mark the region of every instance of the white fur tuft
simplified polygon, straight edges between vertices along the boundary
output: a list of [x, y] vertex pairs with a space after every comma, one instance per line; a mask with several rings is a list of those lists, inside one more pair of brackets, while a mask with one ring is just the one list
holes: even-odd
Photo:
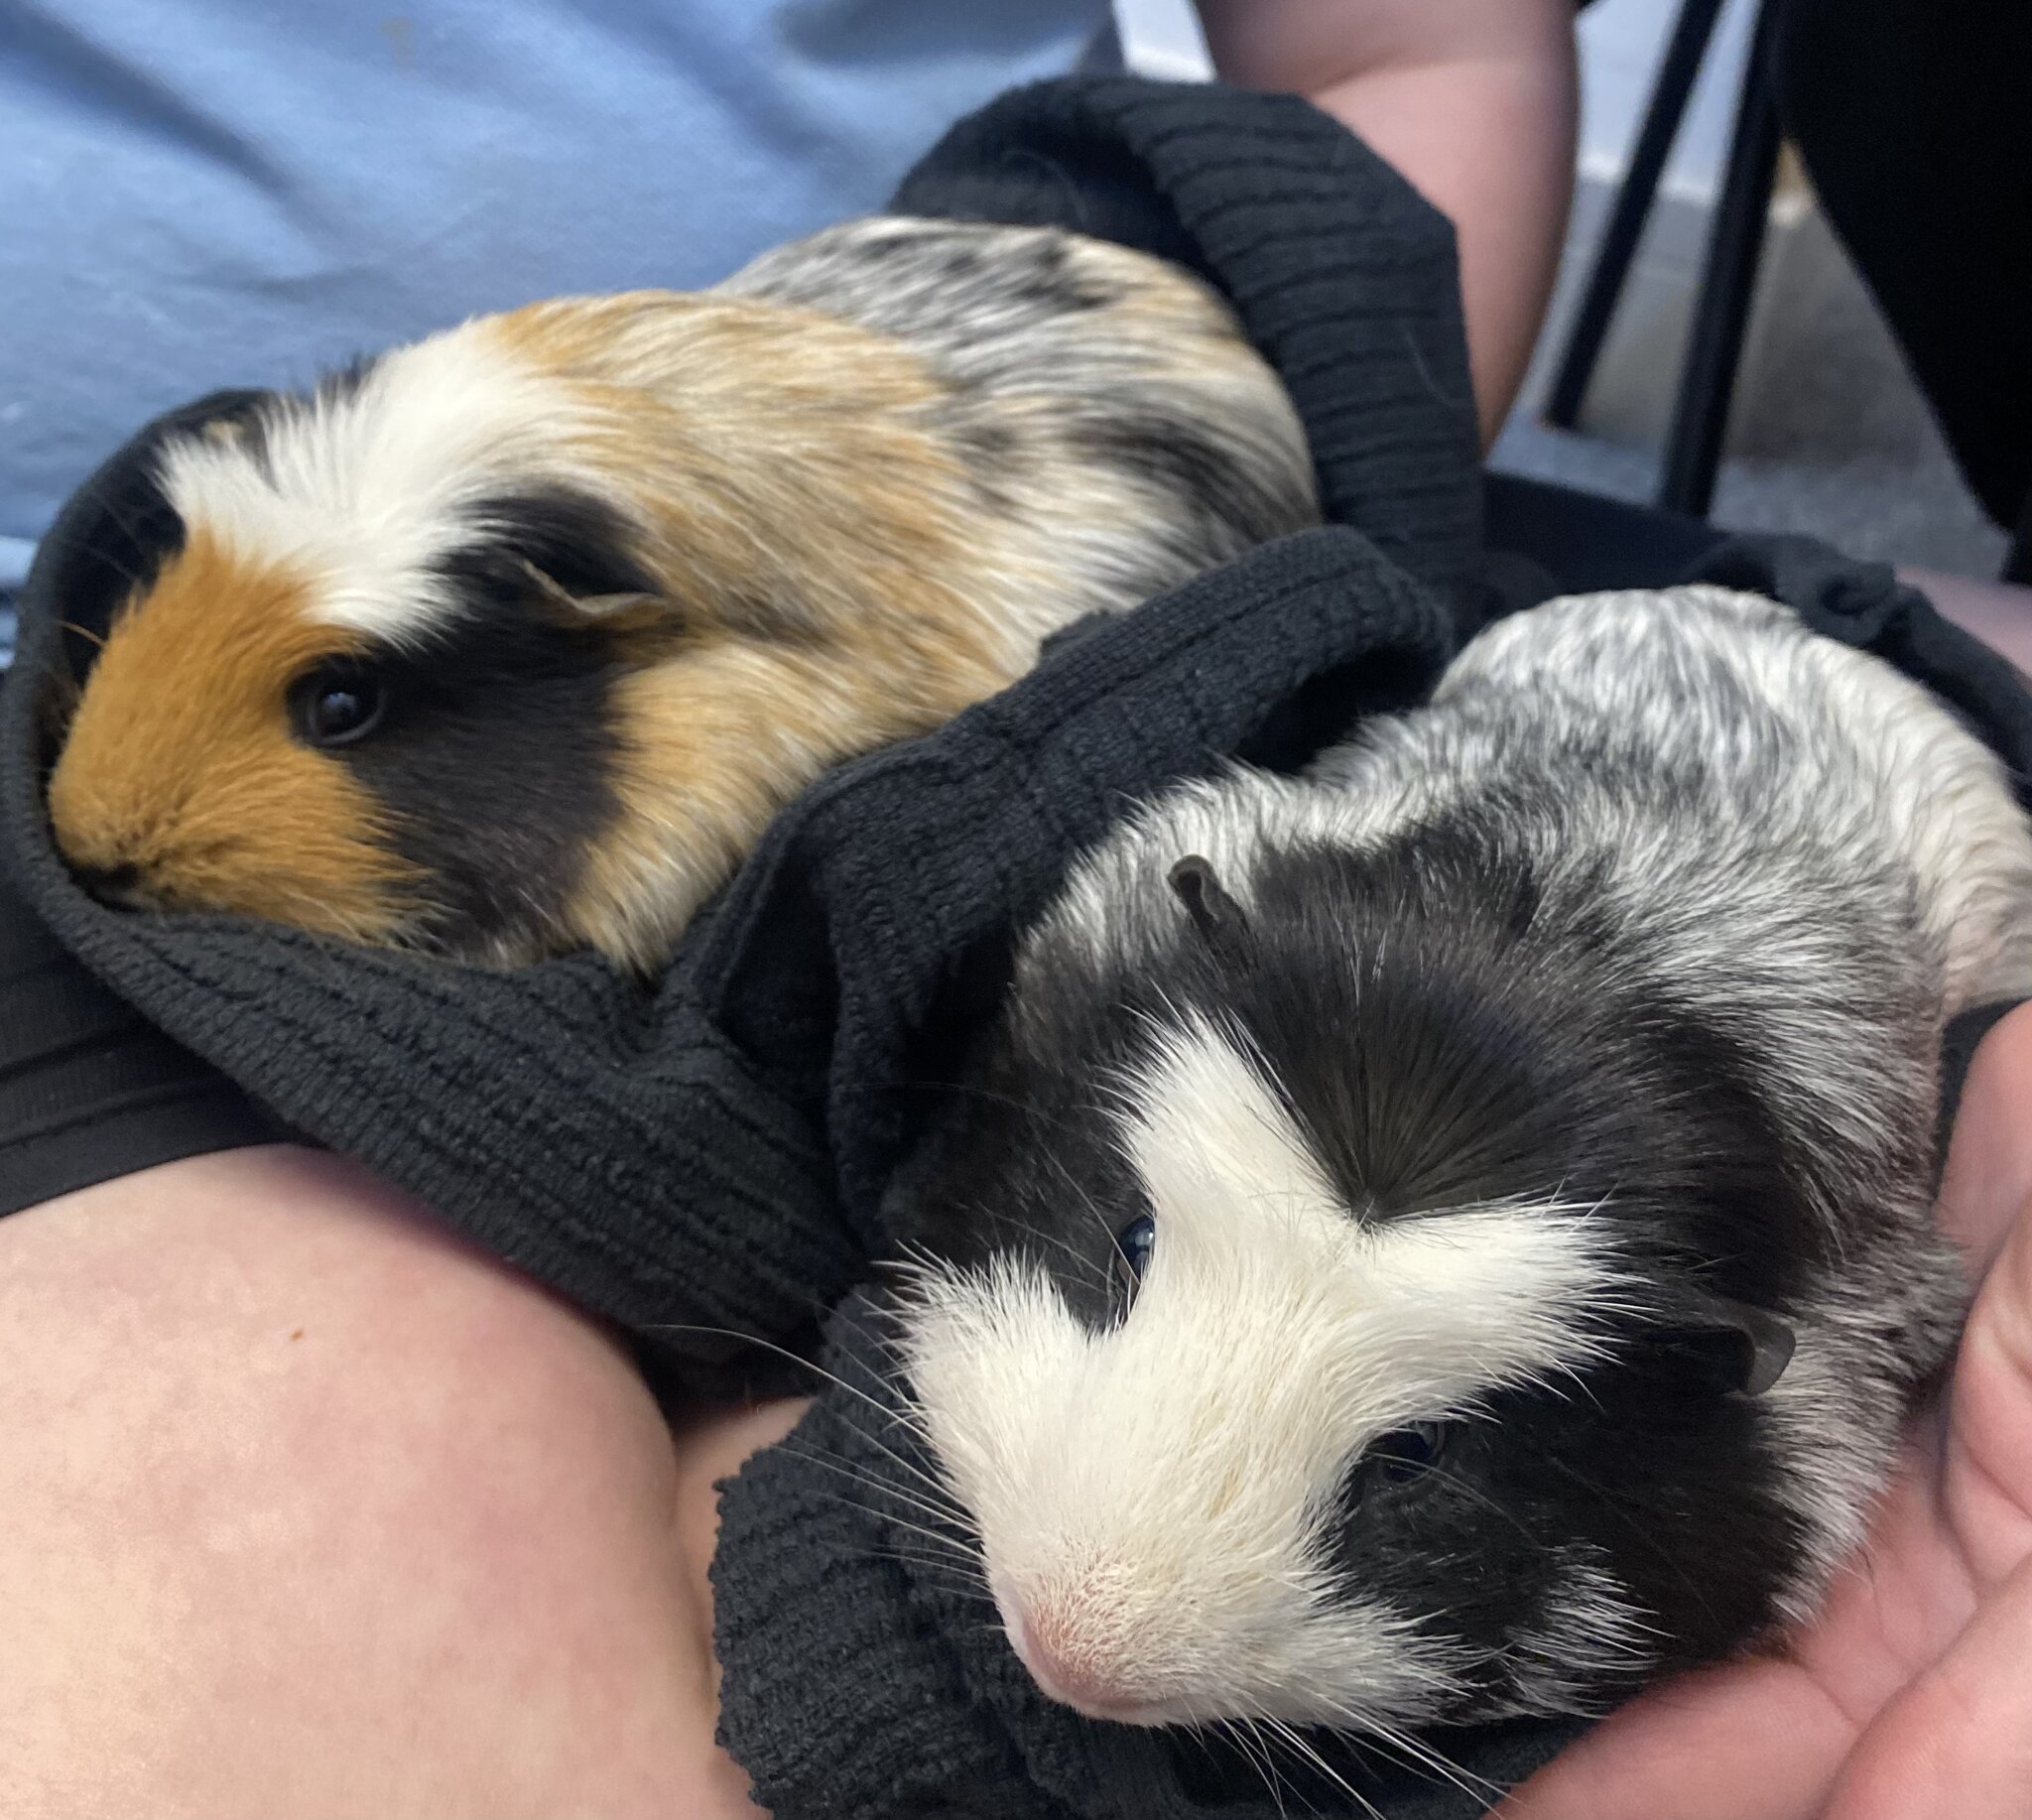
[[572, 388], [513, 356], [482, 320], [383, 355], [353, 384], [330, 384], [307, 398], [279, 397], [264, 405], [254, 436], [204, 433], [169, 443], [159, 460], [165, 494], [188, 526], [207, 532], [239, 562], [302, 576], [310, 586], [307, 611], [318, 620], [402, 644], [427, 635], [455, 602], [433, 565], [485, 527], [475, 511], [489, 496], [550, 481], [576, 482], [610, 494], [611, 483], [574, 465], [571, 428], [577, 413]]

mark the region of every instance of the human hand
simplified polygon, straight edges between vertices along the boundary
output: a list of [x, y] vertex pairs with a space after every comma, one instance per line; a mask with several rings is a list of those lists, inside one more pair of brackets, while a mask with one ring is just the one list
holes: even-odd
[[1969, 1820], [2032, 1816], [2032, 1005], [2004, 1018], [1978, 1048], [1960, 1105], [1939, 1211], [1981, 1285], [1944, 1397], [1914, 1422], [1902, 1471], [1877, 1515], [1865, 1550], [1838, 1579], [1820, 1621], [1792, 1640], [1786, 1654], [1688, 1675], [1647, 1693], [1602, 1723], [1531, 1780], [1499, 1810], [1500, 1820], [1916, 1820], [1932, 1814]]

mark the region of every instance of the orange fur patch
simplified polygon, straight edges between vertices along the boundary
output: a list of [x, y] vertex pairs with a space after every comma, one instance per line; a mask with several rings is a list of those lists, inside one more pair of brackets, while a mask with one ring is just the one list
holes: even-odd
[[[907, 347], [856, 325], [774, 303], [664, 293], [542, 303], [474, 325], [519, 359], [569, 383], [580, 407], [559, 434], [585, 469], [603, 475], [648, 535], [644, 555], [693, 631], [715, 625], [737, 634], [785, 632], [849, 639], [861, 627], [885, 636], [906, 625], [978, 653], [996, 640], [990, 603], [977, 597], [981, 565], [999, 555], [972, 478], [951, 445], [951, 387]], [[1040, 574], [996, 576], [1000, 587], [1046, 581]]]
[[827, 768], [853, 755], [933, 728], [1010, 680], [989, 671], [915, 666], [906, 660], [876, 667], [783, 646], [726, 641], [630, 676], [618, 688], [615, 705], [625, 740], [616, 785], [621, 814], [592, 848], [566, 920], [580, 937], [615, 961], [647, 970], [657, 965], [702, 901], [732, 874], [780, 808]]
[[412, 870], [382, 844], [383, 818], [373, 799], [337, 758], [306, 748], [291, 735], [286, 698], [289, 685], [312, 663], [358, 648], [357, 635], [306, 619], [307, 579], [277, 567], [255, 568], [230, 556], [199, 525], [150, 588], [115, 619], [68, 728], [48, 794], [59, 848], [74, 866], [136, 869], [132, 899], [159, 909], [225, 909], [353, 939], [388, 940], [402, 920]]

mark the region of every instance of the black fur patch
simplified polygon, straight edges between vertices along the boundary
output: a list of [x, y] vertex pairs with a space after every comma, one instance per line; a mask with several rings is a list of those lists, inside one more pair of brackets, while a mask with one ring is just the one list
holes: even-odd
[[[1462, 1689], [1468, 1701], [1502, 1696], [1519, 1664], [1515, 1644], [1536, 1634], [1546, 1637], [1545, 1667], [1571, 1666], [1586, 1640], [1561, 1642], [1562, 1591], [1573, 1586], [1564, 1564], [1579, 1556], [1608, 1581], [1649, 1631], [1635, 1631], [1620, 1680], [1624, 1688], [1728, 1652], [1762, 1625], [1774, 1596], [1800, 1567], [1804, 1544], [1798, 1520], [1776, 1497], [1775, 1469], [1750, 1402], [1713, 1394], [1639, 1358], [1632, 1367], [1590, 1374], [1586, 1385], [1562, 1391], [1513, 1391], [1494, 1394], [1475, 1418], [1463, 1421], [1434, 1471], [1391, 1485], [1354, 1470], [1345, 1482], [1331, 1560], [1349, 1585], [1404, 1611], [1435, 1614], [1435, 1632], [1464, 1643], [1482, 1659]], [[1599, 1701], [1613, 1696], [1619, 1677], [1596, 1668], [1582, 1679]]]
[[380, 649], [369, 660], [388, 703], [376, 731], [342, 750], [342, 761], [388, 812], [396, 848], [430, 878], [417, 932], [425, 941], [470, 950], [493, 941], [520, 948], [550, 932], [582, 877], [584, 856], [617, 813], [613, 775], [621, 738], [611, 721], [611, 695], [620, 667], [609, 629], [563, 616], [525, 564], [576, 594], [637, 591], [650, 580], [629, 557], [614, 520], [597, 502], [560, 493], [520, 494], [484, 507], [486, 534], [443, 561], [441, 571], [457, 588], [463, 610], [419, 649]]
[[1302, 521], [1281, 474], [1245, 460], [1216, 426], [1199, 426], [1177, 415], [1120, 408], [1087, 416], [1078, 431], [1079, 448], [1088, 458], [1141, 479], [1187, 504], [1195, 521], [1218, 529], [1219, 535], [1206, 538], [1208, 562], [1223, 560], [1239, 548], [1297, 529]]
[[1006, 515], [1015, 509], [1010, 487], [1020, 464], [1028, 465], [1022, 440], [1005, 421], [966, 413], [956, 418], [952, 428], [954, 445], [965, 460], [967, 473], [982, 502], [990, 511]]
[[1748, 1301], [1789, 1294], [1820, 1242], [1801, 1158], [1768, 1114], [1753, 1068], [1734, 1039], [1655, 988], [1634, 982], [1596, 900], [1571, 887], [1551, 928], [1538, 926], [1541, 885], [1528, 861], [1470, 825], [1438, 823], [1362, 853], [1303, 849], [1268, 856], [1257, 872], [1247, 962], [1202, 987], [1208, 1009], [1227, 1007], [1270, 1059], [1282, 1092], [1347, 1205], [1383, 1220], [1518, 1194], [1615, 1203], [1619, 1229], [1644, 1238], [1655, 1255], [1722, 1259], [1711, 1287]]
[[1057, 314], [1077, 314], [1102, 309], [1120, 300], [1120, 288], [1076, 262], [1067, 243], [1053, 233], [1016, 239], [955, 230], [942, 234], [872, 237], [861, 245], [863, 256], [907, 260], [916, 276], [931, 274], [953, 301], [955, 317], [986, 307], [1005, 309], [1012, 305]]
[[166, 496], [157, 473], [164, 445], [219, 421], [245, 425], [272, 395], [251, 390], [214, 393], [158, 421], [108, 460], [78, 489], [47, 540], [56, 566], [49, 593], [64, 621], [65, 666], [78, 681], [86, 675], [113, 617], [129, 598], [145, 588], [185, 544], [186, 526]]
[[1048, 234], [996, 253], [996, 261], [1006, 275], [1013, 271], [1013, 281], [1007, 282], [1008, 295], [1016, 302], [1064, 314], [1093, 312], [1119, 301], [1121, 290], [1090, 269], [1082, 270], [1073, 258], [1067, 242]]
[[437, 566], [478, 613], [526, 607], [533, 593], [528, 569], [534, 567], [567, 593], [580, 598], [658, 591], [658, 582], [634, 551], [634, 533], [619, 510], [588, 494], [564, 487], [546, 487], [494, 496], [467, 509], [475, 531], [474, 541], [443, 559]]
[[990, 1029], [932, 1139], [893, 1184], [884, 1215], [896, 1239], [964, 1265], [983, 1263], [999, 1253], [1035, 1257], [1050, 1271], [1075, 1314], [1097, 1332], [1119, 1316], [1116, 1235], [1143, 1211], [1141, 1185], [1123, 1153], [1118, 1127], [1095, 1090], [1095, 1075], [1130, 1061], [1138, 1044], [1104, 1000], [1078, 1001], [1070, 995], [1043, 1040], [1070, 1044], [1058, 1053], [1093, 1063], [1093, 1069], [1038, 1069], [1029, 1043], [1013, 1043], [1005, 1020]]

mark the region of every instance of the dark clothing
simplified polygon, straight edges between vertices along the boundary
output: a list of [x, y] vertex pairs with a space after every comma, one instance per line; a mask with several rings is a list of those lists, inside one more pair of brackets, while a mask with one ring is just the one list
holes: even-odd
[[[1282, 373], [1312, 437], [1332, 526], [1282, 541], [1118, 619], [1061, 640], [1031, 677], [933, 734], [842, 767], [790, 808], [654, 987], [576, 956], [511, 974], [453, 967], [220, 918], [118, 915], [82, 895], [53, 853], [38, 792], [53, 670], [90, 655], [57, 625], [104, 611], [153, 533], [133, 504], [147, 434], [79, 494], [45, 545], [24, 599], [25, 673], [0, 704], [0, 810], [13, 870], [36, 913], [124, 1000], [310, 1138], [350, 1152], [438, 1207], [475, 1238], [637, 1335], [649, 1362], [699, 1387], [751, 1355], [728, 1331], [798, 1348], [825, 1335], [830, 1365], [877, 1403], [889, 1397], [859, 1285], [884, 1247], [882, 1200], [1002, 982], [1014, 934], [1128, 804], [1234, 755], [1294, 767], [1362, 714], [1417, 702], [1459, 640], [1488, 615], [1552, 592], [1555, 575], [1525, 560], [1483, 565], [1472, 412], [1449, 227], [1405, 184], [1327, 118], [1292, 98], [1083, 77], [1017, 93], [961, 125], [903, 187], [905, 207], [1064, 222], [1173, 254], [1218, 282]], [[924, 1552], [904, 1491], [912, 1439], [846, 1388], [827, 1393], [793, 1442], [755, 1461], [728, 1492], [715, 1578], [724, 1738], [780, 1820], [1270, 1815], [1279, 1799], [1225, 1747], [1087, 1723], [1040, 1698], [963, 1585]], [[1828, 634], [1879, 650], [1943, 691], [2023, 774], [2032, 770], [2032, 708], [2009, 670], [1889, 579], [1805, 546], [1710, 550], [1724, 579], [1783, 592]], [[1599, 561], [1606, 532], [1571, 494], [1492, 491], [1521, 543], [1539, 520], [1559, 580], [1639, 584], [1674, 580], [1713, 534], [1624, 516], [1627, 566]], [[1394, 1817], [1475, 1812], [1473, 1796], [1385, 1760], [1349, 1759], [1371, 1800]], [[1550, 1754], [1571, 1729], [1531, 1725], [1445, 1741], [1472, 1773], [1507, 1782]], [[1343, 1812], [1293, 1770], [1286, 1803]]]
[[2010, 0], [1769, 0], [1782, 7], [1775, 44], [1775, 77], [1784, 128], [1800, 149], [1826, 210], [1868, 283], [1933, 407], [1969, 486], [1998, 525], [2015, 528], [2032, 497], [2032, 116], [2024, 101], [2032, 69], [2032, 6]]
[[272, 1140], [282, 1133], [227, 1078], [168, 1038], [84, 970], [32, 913], [4, 872], [0, 870], [0, 1212], [11, 1212], [94, 1183], [180, 1157]]

